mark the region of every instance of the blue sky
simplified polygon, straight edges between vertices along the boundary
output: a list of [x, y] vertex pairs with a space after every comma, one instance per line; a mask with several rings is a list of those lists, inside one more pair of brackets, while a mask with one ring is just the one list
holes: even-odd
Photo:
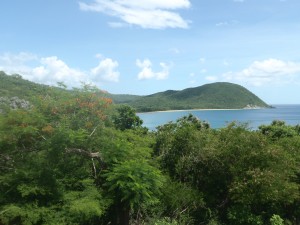
[[253, 92], [269, 104], [288, 103], [300, 103], [300, 0], [81, 0], [77, 1], [73, 0], [1, 0], [0, 5], [0, 69], [9, 74], [19, 73], [26, 79], [36, 82], [52, 85], [62, 81], [70, 87], [79, 87], [83, 82], [95, 84], [99, 88], [117, 94], [132, 94], [145, 95], [167, 90], [179, 90], [190, 87], [194, 87], [213, 82], [224, 81], [240, 84]]

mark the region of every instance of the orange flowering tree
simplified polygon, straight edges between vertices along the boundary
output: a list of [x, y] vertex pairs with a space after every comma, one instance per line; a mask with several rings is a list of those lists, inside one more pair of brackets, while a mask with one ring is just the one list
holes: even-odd
[[0, 192], [5, 194], [0, 196], [0, 224], [63, 224], [67, 222], [71, 224], [85, 223], [90, 224], [98, 223], [109, 204], [109, 200], [104, 199], [100, 188], [94, 184], [100, 165], [97, 161], [102, 162], [99, 151], [96, 147], [97, 138], [109, 121], [109, 112], [112, 101], [91, 90], [81, 89], [70, 91], [53, 88], [49, 88], [45, 94], [32, 100], [34, 106], [30, 109], [9, 110], [0, 115]]
[[[130, 216], [135, 209], [139, 213], [142, 204], [157, 202], [163, 179], [160, 171], [151, 164], [151, 150], [152, 140], [145, 133], [133, 128], [140, 127], [142, 121], [136, 116], [133, 110], [129, 110], [130, 114], [115, 110], [112, 106], [112, 100], [104, 96], [99, 90], [86, 85], [82, 88], [69, 91], [65, 89], [49, 88], [44, 94], [33, 99], [31, 109], [9, 110], [0, 116], [0, 192], [5, 194], [0, 196], [0, 224], [106, 224], [110, 223], [129, 224]], [[133, 124], [122, 131], [114, 128], [118, 115], [121, 122], [134, 117]]]

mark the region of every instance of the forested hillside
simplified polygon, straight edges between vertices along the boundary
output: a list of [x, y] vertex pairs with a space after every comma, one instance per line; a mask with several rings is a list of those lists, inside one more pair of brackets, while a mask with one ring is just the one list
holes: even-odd
[[[171, 90], [150, 95], [144, 96], [121, 94], [112, 94], [99, 90], [94, 89], [98, 96], [111, 98], [115, 104], [127, 104], [134, 108], [139, 112], [187, 109], [239, 109], [247, 107], [258, 107], [265, 108], [269, 106], [255, 95], [245, 88], [239, 85], [225, 82], [219, 82], [217, 83], [208, 84], [198, 87], [185, 89], [181, 91], [177, 91]], [[25, 80], [19, 75], [15, 75], [9, 76], [2, 72], [0, 72], [0, 79], [1, 83], [0, 96], [7, 96], [11, 97], [16, 96], [27, 99], [31, 96], [40, 94], [50, 88], [56, 89], [65, 92], [72, 92], [72, 90], [67, 91], [63, 83], [59, 83], [59, 88], [38, 84]]]
[[44, 92], [51, 87], [44, 85], [38, 84], [22, 79], [22, 77], [21, 76], [17, 74], [13, 75], [8, 75], [1, 71], [0, 72], [0, 97], [15, 97], [15, 96], [28, 100], [32, 97], [31, 96], [42, 94]]
[[31, 106], [26, 108], [14, 108], [6, 107], [0, 114], [0, 225], [41, 225], [45, 224], [92, 225], [130, 225], [180, 225], [184, 224], [197, 225], [201, 224], [216, 225], [281, 225], [285, 224], [298, 225], [300, 221], [300, 198], [299, 194], [300, 180], [300, 126], [290, 126], [281, 121], [275, 121], [271, 124], [261, 126], [257, 131], [249, 130], [245, 124], [232, 123], [222, 129], [211, 129], [209, 124], [191, 115], [158, 127], [155, 132], [151, 132], [142, 126], [142, 121], [135, 113], [134, 109], [126, 105], [115, 106], [111, 99], [98, 95], [94, 87], [85, 86], [72, 92], [59, 88], [46, 88], [38, 95], [28, 94]]
[[175, 91], [171, 90], [150, 95], [142, 97], [127, 103], [139, 111], [160, 111], [167, 110], [190, 109], [241, 109], [247, 107], [258, 107], [265, 108], [269, 106], [255, 95], [245, 88], [239, 85], [230, 83], [222, 82], [218, 82], [216, 83], [208, 84], [198, 87], [185, 89], [181, 91]]

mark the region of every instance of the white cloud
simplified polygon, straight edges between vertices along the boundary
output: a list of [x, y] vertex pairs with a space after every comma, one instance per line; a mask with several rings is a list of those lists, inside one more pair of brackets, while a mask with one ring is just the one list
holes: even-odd
[[[177, 13], [172, 11], [191, 7], [189, 0], [122, 0], [93, 0], [93, 2], [88, 4], [89, 3], [79, 2], [79, 6], [81, 10], [86, 11], [93, 11], [103, 13], [120, 19], [124, 22], [128, 24], [139, 26], [143, 28], [159, 29], [170, 28], [188, 28], [189, 21], [184, 19]], [[110, 26], [116, 23], [110, 24]]]
[[232, 20], [230, 21], [226, 21], [220, 22], [215, 25], [218, 27], [229, 26], [236, 25], [240, 22], [236, 20]]
[[99, 59], [103, 59], [104, 57], [101, 53], [97, 53], [95, 56], [95, 58]]
[[46, 57], [41, 58], [35, 55], [30, 53], [26, 53], [12, 54], [7, 53], [0, 56], [0, 69], [8, 74], [14, 74], [16, 73], [22, 75], [23, 78], [34, 82], [51, 85], [55, 85], [59, 82], [63, 82], [69, 87], [80, 87], [82, 82], [100, 83], [102, 81], [108, 81], [117, 82], [119, 78], [119, 72], [117, 71], [118, 63], [108, 58], [104, 59], [101, 55], [97, 55], [101, 61], [97, 67], [92, 68], [90, 72], [81, 71], [81, 70], [69, 67], [67, 64], [56, 56]]
[[92, 69], [91, 68], [91, 73], [96, 81], [101, 80], [107, 81], [118, 82], [119, 80], [119, 73], [117, 70], [118, 66], [118, 62], [113, 60], [109, 58], [107, 58], [101, 61], [100, 62], [98, 66]]
[[161, 62], [160, 65], [162, 68], [162, 70], [158, 72], [154, 72], [152, 69], [152, 64], [150, 60], [148, 59], [146, 59], [142, 61], [138, 59], [136, 60], [136, 64], [141, 70], [138, 75], [138, 79], [140, 80], [151, 79], [155, 79], [160, 80], [167, 79], [169, 75], [169, 72], [170, 66], [165, 63]]
[[63, 82], [69, 85], [70, 86], [77, 86], [80, 81], [84, 81], [86, 78], [86, 74], [82, 71], [70, 68], [66, 63], [54, 56], [50, 57], [42, 58], [40, 60], [41, 66], [33, 68], [32, 70], [32, 74], [31, 75], [27, 75], [27, 77], [31, 77], [30, 81], [31, 80], [37, 80], [42, 83], [46, 83], [52, 85], [56, 84], [58, 82]]
[[226, 21], [222, 22], [220, 22], [215, 25], [217, 26], [226, 26], [230, 24]]
[[22, 52], [18, 54], [5, 53], [1, 55], [0, 56], [0, 70], [2, 70], [10, 74], [17, 73], [26, 73], [30, 72], [31, 69], [27, 64], [37, 60], [38, 57], [33, 54], [24, 52]]
[[20, 53], [15, 55], [10, 53], [6, 53], [2, 55], [0, 55], [0, 61], [1, 63], [5, 63], [7, 65], [16, 65], [21, 64], [25, 62], [30, 61], [37, 59], [37, 56], [33, 54], [24, 52], [20, 52]]
[[228, 81], [239, 82], [250, 84], [255, 86], [259, 86], [267, 84], [288, 84], [294, 82], [298, 82], [300, 73], [300, 63], [298, 62], [284, 61], [276, 59], [268, 59], [261, 61], [255, 61], [247, 68], [239, 72], [228, 72], [223, 74], [223, 78]]
[[206, 76], [205, 79], [211, 82], [217, 81], [218, 79], [218, 77], [216, 76]]

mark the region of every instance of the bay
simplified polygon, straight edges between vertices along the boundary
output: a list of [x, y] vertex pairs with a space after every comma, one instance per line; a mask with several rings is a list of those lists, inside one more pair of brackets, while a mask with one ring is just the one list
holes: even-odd
[[180, 118], [189, 114], [192, 114], [197, 117], [201, 120], [208, 122], [212, 128], [220, 128], [224, 127], [229, 123], [235, 121], [241, 123], [247, 123], [251, 129], [257, 129], [261, 125], [265, 124], [265, 125], [269, 124], [274, 120], [281, 120], [286, 122], [286, 124], [293, 125], [300, 124], [300, 105], [274, 105], [273, 104], [274, 108], [262, 109], [249, 109], [227, 110], [195, 110], [173, 111], [158, 112], [140, 113], [136, 114], [144, 121], [143, 126], [144, 126], [151, 130], [155, 130], [157, 126], [165, 124], [171, 121], [175, 121]]

